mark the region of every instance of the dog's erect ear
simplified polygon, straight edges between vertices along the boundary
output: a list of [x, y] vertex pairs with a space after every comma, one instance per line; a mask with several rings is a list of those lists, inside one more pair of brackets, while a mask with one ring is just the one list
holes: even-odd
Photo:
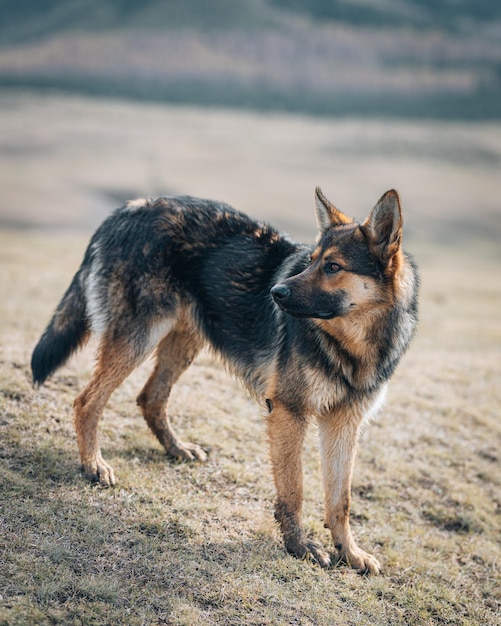
[[390, 190], [383, 195], [373, 209], [371, 213], [361, 227], [363, 233], [374, 254], [378, 256], [384, 264], [388, 264], [401, 248], [402, 231], [403, 223], [399, 195], [395, 190]]
[[319, 187], [316, 187], [315, 192], [315, 208], [318, 225], [321, 232], [325, 232], [330, 227], [339, 225], [352, 223], [354, 221], [345, 215], [331, 204], [324, 195]]

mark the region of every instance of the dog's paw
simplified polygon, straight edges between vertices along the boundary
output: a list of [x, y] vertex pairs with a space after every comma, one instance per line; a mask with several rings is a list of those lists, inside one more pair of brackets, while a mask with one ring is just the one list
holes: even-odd
[[331, 558], [329, 552], [319, 543], [314, 541], [308, 540], [306, 546], [310, 557], [322, 567], [325, 568], [329, 567], [331, 564]]
[[84, 477], [92, 482], [96, 482], [107, 487], [115, 485], [115, 479], [114, 472], [111, 466], [107, 463], [100, 456], [82, 465]]
[[328, 568], [331, 564], [331, 558], [329, 553], [320, 543], [305, 538], [299, 542], [290, 542], [286, 543], [286, 550], [295, 557], [301, 559], [311, 559], [323, 568]]
[[168, 455], [178, 460], [191, 462], [195, 461], [206, 462], [208, 457], [207, 453], [202, 447], [197, 444], [177, 441], [176, 443], [171, 444], [166, 451]]
[[339, 555], [341, 561], [349, 565], [360, 572], [360, 574], [366, 574], [375, 575], [379, 574], [381, 570], [381, 566], [379, 562], [375, 557], [359, 548], [356, 545], [349, 548], [340, 550]]

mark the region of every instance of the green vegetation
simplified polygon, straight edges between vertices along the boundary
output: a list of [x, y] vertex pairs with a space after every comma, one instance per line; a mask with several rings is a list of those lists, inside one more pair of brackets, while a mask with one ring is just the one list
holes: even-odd
[[449, 0], [408, 0], [393, 2], [376, 2], [372, 0], [309, 0], [305, 2], [301, 0], [272, 0], [273, 4], [282, 8], [288, 8], [311, 16], [316, 19], [325, 19], [352, 24], [358, 24], [384, 26], [404, 25], [414, 27], [439, 27], [448, 30], [462, 30], [473, 25], [500, 18], [501, 10], [498, 0], [461, 0], [456, 2]]
[[78, 30], [90, 30], [106, 28], [153, 28], [172, 29], [181, 28], [218, 29], [275, 26], [295, 13], [315, 21], [331, 21], [356, 26], [436, 28], [458, 31], [463, 31], [501, 19], [501, 9], [498, 0], [407, 0], [396, 2], [375, 2], [371, 0], [257, 0], [213, 0], [209, 3], [199, 0], [147, 0], [140, 3], [133, 0], [1, 0], [2, 20], [0, 24], [0, 36], [6, 40], [30, 39], [69, 29]]
[[108, 29], [146, 28], [171, 30], [180, 28], [213, 29], [260, 27], [270, 22], [276, 22], [276, 14], [266, 1], [242, 0], [235, 2], [231, 0], [214, 0], [209, 3], [202, 0], [148, 0], [139, 3], [135, 0], [25, 0], [21, 3], [17, 0], [2, 0], [2, 21], [0, 25], [0, 38], [7, 41], [29, 40], [69, 30], [76, 31], [88, 31]]

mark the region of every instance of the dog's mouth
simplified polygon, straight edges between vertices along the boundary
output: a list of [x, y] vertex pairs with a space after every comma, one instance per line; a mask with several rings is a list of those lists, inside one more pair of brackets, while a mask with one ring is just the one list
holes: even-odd
[[297, 297], [286, 282], [276, 285], [271, 288], [270, 292], [276, 305], [284, 312], [293, 317], [298, 318], [304, 318], [328, 320], [337, 317], [342, 314], [343, 310], [342, 304], [344, 297], [344, 293], [339, 291], [337, 295], [320, 293], [312, 302], [312, 298]]
[[308, 318], [313, 319], [322, 319], [326, 320], [331, 319], [338, 316], [337, 312], [331, 311], [305, 311], [288, 308], [283, 304], [276, 302], [277, 306], [285, 313], [292, 317], [306, 319]]

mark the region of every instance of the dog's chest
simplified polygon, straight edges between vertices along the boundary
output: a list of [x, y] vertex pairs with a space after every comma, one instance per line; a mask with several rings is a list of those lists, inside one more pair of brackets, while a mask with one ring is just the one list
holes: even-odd
[[305, 406], [307, 413], [319, 417], [332, 413], [341, 408], [350, 405], [353, 410], [356, 406], [362, 420], [370, 421], [377, 414], [384, 402], [387, 390], [387, 384], [383, 384], [380, 388], [364, 393], [360, 391], [354, 394], [353, 389], [346, 385], [342, 378], [333, 376], [328, 376], [317, 369], [306, 367], [303, 372]]
[[316, 416], [320, 416], [331, 412], [338, 406], [343, 403], [348, 399], [349, 389], [340, 378], [329, 376], [317, 368], [307, 366], [303, 368], [302, 376], [304, 383], [304, 395], [306, 403], [306, 408], [308, 412]]

